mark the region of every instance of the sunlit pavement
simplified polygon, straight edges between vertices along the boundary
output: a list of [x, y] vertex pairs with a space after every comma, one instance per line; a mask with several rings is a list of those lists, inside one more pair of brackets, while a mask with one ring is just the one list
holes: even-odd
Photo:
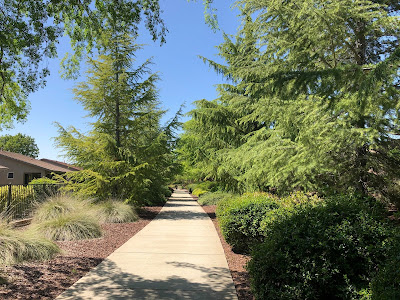
[[194, 199], [185, 190], [177, 190], [172, 195], [170, 199], [155, 219], [90, 272], [62, 294], [56, 299], [237, 299], [234, 286], [221, 243], [211, 220]]

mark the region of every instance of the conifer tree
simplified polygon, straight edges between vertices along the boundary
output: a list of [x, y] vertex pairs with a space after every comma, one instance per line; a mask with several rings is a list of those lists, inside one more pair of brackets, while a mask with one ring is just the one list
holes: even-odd
[[[230, 80], [230, 84], [220, 86], [220, 97], [217, 101], [232, 115], [231, 123], [243, 130], [239, 145], [218, 150], [219, 169], [229, 170], [229, 174], [236, 179], [242, 190], [254, 190], [275, 187], [282, 192], [300, 188], [321, 192], [356, 191], [362, 193], [387, 192], [390, 185], [399, 175], [396, 166], [399, 162], [397, 141], [394, 137], [399, 133], [398, 121], [399, 109], [398, 74], [400, 53], [398, 42], [400, 31], [398, 14], [399, 6], [396, 1], [378, 1], [356, 0], [322, 1], [312, 0], [290, 1], [243, 0], [238, 2], [243, 14], [243, 24], [234, 41], [227, 38], [220, 48], [220, 54], [227, 62], [227, 66], [209, 63]], [[213, 115], [204, 109], [207, 105], [201, 104], [192, 114], [197, 132], [221, 126], [227, 129], [225, 121], [206, 124], [198, 115], [204, 114]]]
[[102, 198], [113, 196], [131, 200], [136, 203], [141, 204], [162, 200], [166, 182], [170, 179], [174, 171], [172, 148], [170, 142], [173, 137], [170, 133], [170, 127], [164, 128], [160, 127], [160, 118], [164, 112], [158, 108], [159, 103], [157, 91], [155, 86], [158, 76], [150, 73], [149, 60], [133, 69], [133, 61], [134, 52], [141, 47], [133, 44], [130, 38], [119, 34], [117, 39], [111, 39], [110, 48], [106, 48], [97, 60], [90, 60], [86, 81], [79, 84], [74, 90], [77, 99], [88, 112], [88, 116], [96, 119], [92, 124], [92, 130], [88, 135], [84, 135], [74, 128], [65, 129], [59, 125], [59, 136], [56, 140], [59, 146], [65, 150], [68, 157], [75, 163], [83, 167], [84, 171], [67, 174], [67, 178], [71, 183], [70, 188], [87, 195], [92, 195]]

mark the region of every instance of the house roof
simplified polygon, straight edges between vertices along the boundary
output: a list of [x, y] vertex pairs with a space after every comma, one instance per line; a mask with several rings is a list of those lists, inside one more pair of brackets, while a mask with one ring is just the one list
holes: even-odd
[[0, 150], [0, 159], [2, 156], [8, 158], [28, 164], [34, 166], [53, 172], [61, 172], [63, 173], [73, 171], [73, 170], [64, 166], [61, 166], [44, 161], [35, 159], [18, 153], [8, 152], [9, 151]]
[[71, 165], [67, 163], [54, 160], [44, 158], [39, 160], [46, 162], [63, 167], [67, 168], [71, 171], [77, 171], [84, 170], [80, 167], [76, 167], [78, 166]]

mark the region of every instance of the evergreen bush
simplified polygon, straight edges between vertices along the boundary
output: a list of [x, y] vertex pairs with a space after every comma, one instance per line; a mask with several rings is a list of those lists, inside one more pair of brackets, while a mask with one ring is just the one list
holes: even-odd
[[262, 220], [266, 217], [268, 213], [279, 208], [278, 199], [272, 195], [264, 193], [257, 193], [251, 194], [249, 193], [237, 198], [228, 198], [219, 202], [216, 211], [222, 233], [225, 239], [232, 247], [234, 252], [248, 253], [251, 247], [256, 243], [262, 242], [264, 238], [264, 234], [260, 226]]
[[372, 300], [400, 299], [400, 247], [399, 236], [397, 236], [397, 241], [392, 249], [389, 254], [389, 257], [386, 262], [379, 267], [379, 271], [377, 275], [373, 278], [371, 286], [371, 295]]
[[235, 197], [233, 194], [224, 192], [216, 191], [218, 192], [210, 192], [203, 194], [200, 198], [199, 196], [198, 203], [201, 205], [216, 205], [221, 201], [225, 200], [226, 199], [230, 199]]
[[199, 197], [207, 193], [208, 193], [208, 191], [201, 188], [195, 188], [192, 192], [192, 194]]
[[264, 229], [268, 238], [254, 248], [248, 268], [252, 281], [252, 288], [257, 299], [358, 299], [365, 295], [370, 282], [378, 267], [388, 255], [388, 251], [395, 229], [389, 222], [385, 216], [385, 207], [374, 199], [351, 196], [336, 196], [314, 204], [306, 203], [298, 205], [292, 210], [287, 210], [287, 214], [283, 213]]

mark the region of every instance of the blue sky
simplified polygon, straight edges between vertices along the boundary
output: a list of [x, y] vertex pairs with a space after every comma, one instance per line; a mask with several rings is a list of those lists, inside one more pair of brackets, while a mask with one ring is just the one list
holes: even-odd
[[[220, 30], [214, 33], [204, 21], [203, 7], [201, 1], [195, 2], [188, 2], [184, 0], [160, 0], [160, 5], [164, 11], [163, 18], [169, 30], [166, 44], [160, 47], [159, 42], [152, 42], [148, 33], [143, 29], [137, 41], [138, 44], [146, 44], [143, 50], [137, 53], [137, 64], [152, 56], [154, 64], [152, 70], [160, 74], [161, 80], [158, 84], [160, 99], [163, 108], [168, 110], [165, 121], [173, 117], [181, 104], [186, 103], [186, 112], [193, 108], [192, 102], [201, 99], [213, 99], [218, 96], [215, 89], [216, 84], [223, 82], [223, 78], [215, 72], [197, 56], [201, 55], [219, 61], [216, 46], [223, 42], [222, 31], [233, 35], [241, 23], [237, 17], [238, 10], [231, 10], [230, 1], [218, 1], [213, 5], [217, 9]], [[45, 61], [52, 73], [48, 78], [46, 87], [29, 96], [31, 109], [26, 122], [22, 124], [16, 123], [12, 130], [3, 130], [0, 134], [15, 134], [21, 132], [34, 138], [40, 150], [39, 158], [45, 158], [63, 160], [61, 149], [55, 148], [53, 139], [58, 133], [53, 123], [58, 122], [65, 127], [72, 125], [84, 132], [89, 129], [87, 124], [89, 120], [84, 118], [86, 112], [82, 109], [81, 105], [74, 100], [72, 90], [76, 83], [85, 79], [82, 75], [77, 81], [66, 81], [60, 78], [59, 71], [59, 61], [69, 49], [68, 40], [62, 39], [58, 48], [59, 58]]]

